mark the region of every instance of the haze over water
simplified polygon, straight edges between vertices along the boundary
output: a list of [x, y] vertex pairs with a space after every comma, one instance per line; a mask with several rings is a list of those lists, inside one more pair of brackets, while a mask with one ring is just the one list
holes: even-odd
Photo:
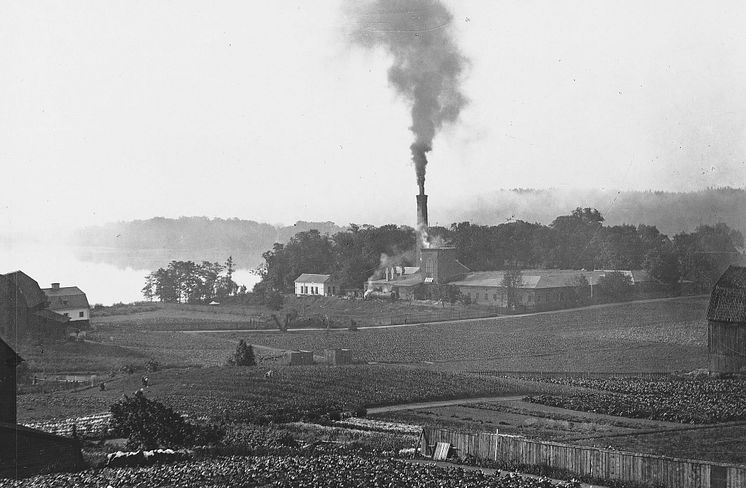
[[[160, 267], [165, 267], [171, 259], [182, 259], [174, 254], [169, 256], [169, 250], [141, 251], [134, 255], [121, 252], [112, 249], [90, 248], [61, 244], [17, 241], [0, 245], [0, 273], [21, 270], [37, 281], [42, 288], [49, 288], [53, 282], [59, 282], [63, 286], [77, 286], [86, 293], [90, 305], [98, 304], [109, 305], [119, 302], [127, 303], [144, 300], [141, 290], [144, 285], [146, 275]], [[245, 285], [250, 291], [259, 278], [248, 269], [239, 267], [234, 274], [234, 279], [239, 285]]]

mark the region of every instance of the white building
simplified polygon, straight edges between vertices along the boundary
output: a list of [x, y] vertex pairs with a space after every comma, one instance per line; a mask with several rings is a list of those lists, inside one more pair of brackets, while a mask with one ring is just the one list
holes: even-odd
[[339, 294], [340, 290], [337, 284], [332, 280], [331, 275], [325, 274], [313, 274], [303, 273], [295, 281], [295, 296], [334, 296]]
[[75, 325], [75, 322], [82, 321], [88, 321], [90, 318], [90, 309], [86, 294], [77, 287], [60, 287], [60, 283], [52, 283], [52, 287], [41, 290], [46, 294], [49, 304], [49, 309], [59, 314], [70, 318], [70, 325]]

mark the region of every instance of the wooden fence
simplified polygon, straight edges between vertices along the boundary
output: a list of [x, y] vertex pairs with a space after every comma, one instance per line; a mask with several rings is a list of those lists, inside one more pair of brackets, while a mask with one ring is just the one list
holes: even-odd
[[429, 452], [437, 442], [447, 442], [456, 448], [459, 456], [470, 456], [512, 464], [533, 465], [542, 465], [604, 480], [620, 480], [672, 488], [746, 488], [746, 466], [666, 457], [532, 440], [517, 436], [483, 433], [478, 434], [455, 432], [449, 430], [425, 428], [422, 438], [422, 452]]

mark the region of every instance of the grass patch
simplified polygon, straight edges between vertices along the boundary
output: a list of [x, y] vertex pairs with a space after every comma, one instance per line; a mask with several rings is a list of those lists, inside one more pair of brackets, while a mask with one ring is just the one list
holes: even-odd
[[454, 323], [436, 323], [410, 327], [323, 333], [298, 331], [285, 334], [235, 333], [211, 334], [222, 339], [244, 339], [248, 342], [283, 349], [305, 349], [320, 354], [324, 348], [351, 348], [355, 357], [363, 360], [396, 363], [412, 363], [433, 362], [438, 368], [460, 370], [634, 372], [658, 371], [663, 372], [690, 370], [707, 366], [705, 311], [708, 300], [702, 298], [688, 298], [678, 300], [623, 304], [528, 316], [509, 317]]

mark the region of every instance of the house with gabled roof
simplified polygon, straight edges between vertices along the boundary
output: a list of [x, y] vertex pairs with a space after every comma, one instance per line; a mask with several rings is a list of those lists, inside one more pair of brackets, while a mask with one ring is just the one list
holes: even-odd
[[76, 286], [65, 287], [61, 287], [59, 283], [52, 283], [50, 288], [42, 289], [49, 303], [48, 309], [69, 318], [71, 326], [87, 328], [90, 318], [90, 307], [85, 293]]
[[302, 273], [294, 282], [295, 296], [335, 296], [339, 294], [341, 290], [337, 282], [328, 274], [322, 274]]
[[709, 368], [713, 372], [746, 373], [746, 267], [730, 266], [722, 275], [714, 286], [711, 295], [707, 313], [708, 327], [708, 346]]

